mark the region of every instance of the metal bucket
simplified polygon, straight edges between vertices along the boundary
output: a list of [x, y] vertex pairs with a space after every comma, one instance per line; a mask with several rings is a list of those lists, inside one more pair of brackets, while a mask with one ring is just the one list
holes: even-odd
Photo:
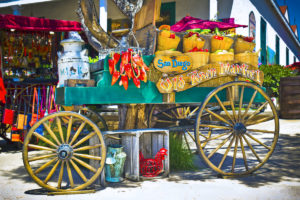
[[123, 181], [123, 178], [121, 177], [123, 174], [125, 161], [126, 159], [126, 154], [127, 153], [123, 152], [123, 147], [120, 145], [109, 145], [108, 148], [106, 159], [105, 168], [105, 173], [106, 181], [111, 182], [119, 182]]

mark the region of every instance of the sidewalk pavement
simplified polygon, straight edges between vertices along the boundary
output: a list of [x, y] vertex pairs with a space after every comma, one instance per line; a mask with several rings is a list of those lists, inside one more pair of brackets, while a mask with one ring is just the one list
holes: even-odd
[[[102, 188], [95, 193], [89, 194], [48, 196], [42, 193], [39, 186], [35, 183], [27, 173], [23, 165], [21, 151], [15, 150], [4, 144], [4, 141], [0, 141], [0, 172], [0, 200], [11, 200], [9, 199], [28, 200], [34, 199], [42, 200], [46, 199], [65, 200], [107, 199], [111, 200], [120, 199], [144, 199], [142, 200], [165, 199], [177, 200], [185, 199], [189, 200], [194, 199], [222, 199], [226, 200], [230, 199], [249, 200], [259, 199], [266, 200], [293, 200], [300, 199], [300, 173], [299, 169], [300, 163], [300, 120], [280, 120], [280, 136], [275, 150], [273, 154], [266, 164], [250, 176], [230, 179], [226, 179], [218, 178], [217, 174], [210, 169], [202, 165], [200, 158], [196, 155], [196, 160], [201, 168], [195, 172], [172, 172], [169, 178], [152, 180], [141, 182], [133, 182], [127, 181], [117, 184], [111, 184], [106, 188]], [[27, 193], [39, 193], [36, 195]]]

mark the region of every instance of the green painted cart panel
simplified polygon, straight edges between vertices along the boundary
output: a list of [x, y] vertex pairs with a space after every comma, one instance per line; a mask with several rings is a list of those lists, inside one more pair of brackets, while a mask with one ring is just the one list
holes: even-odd
[[[121, 86], [118, 85], [118, 81], [115, 85], [111, 86], [111, 76], [108, 69], [108, 56], [104, 61], [104, 70], [93, 75], [97, 83], [96, 87], [65, 87], [57, 88], [56, 93], [56, 103], [60, 105], [64, 105], [69, 106], [73, 105], [94, 104], [158, 104], [163, 103], [163, 96], [158, 90], [155, 83], [148, 81], [147, 83], [141, 82], [141, 87], [139, 88], [136, 87], [130, 79], [129, 83], [128, 90], [126, 90]], [[179, 92], [175, 94], [175, 99], [176, 103], [201, 103], [206, 97], [215, 87], [195, 87], [189, 89], [185, 91]], [[254, 90], [248, 89], [250, 90], [245, 89], [244, 102], [249, 102], [253, 94]], [[153, 61], [154, 56], [144, 56], [143, 58], [146, 65], [150, 66], [148, 65]], [[221, 91], [218, 95], [221, 100], [224, 101], [226, 100], [226, 91]], [[265, 99], [260, 95], [257, 95], [254, 102], [261, 102]], [[213, 102], [217, 102], [216, 99], [212, 99]]]

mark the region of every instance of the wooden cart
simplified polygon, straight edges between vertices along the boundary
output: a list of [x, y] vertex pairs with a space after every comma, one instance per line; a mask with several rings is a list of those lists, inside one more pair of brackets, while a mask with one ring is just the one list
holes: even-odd
[[[263, 78], [262, 72], [250, 70], [242, 66], [217, 64], [213, 66], [203, 67], [192, 72], [196, 74], [196, 80], [188, 72], [181, 77], [174, 76], [170, 78], [162, 77], [157, 81], [150, 81], [142, 83], [139, 89], [130, 81], [127, 91], [116, 84], [111, 87], [111, 77], [108, 67], [108, 57], [104, 61], [104, 70], [93, 75], [96, 81], [96, 87], [61, 87], [56, 90], [56, 103], [63, 106], [94, 105], [112, 105], [137, 104], [146, 105], [151, 108], [148, 117], [148, 128], [168, 128], [172, 131], [181, 131], [185, 139], [188, 135], [196, 143], [197, 151], [202, 157], [204, 162], [219, 174], [227, 176], [246, 175], [252, 173], [263, 165], [269, 158], [273, 152], [278, 139], [279, 131], [279, 122], [276, 109], [272, 101], [261, 86]], [[99, 127], [105, 127], [105, 122], [100, 120], [101, 116], [88, 118], [86, 114], [81, 114], [77, 112], [61, 111], [47, 116], [38, 121], [29, 131], [24, 142], [23, 151], [23, 158], [25, 167], [31, 177], [42, 187], [54, 192], [72, 192], [84, 189], [96, 181], [103, 169], [106, 157], [106, 149], [104, 137]], [[145, 63], [148, 67], [153, 61], [154, 55], [143, 57]], [[176, 80], [184, 81], [185, 85], [178, 85]], [[45, 131], [40, 135], [36, 130], [41, 128]], [[81, 9], [86, 9], [85, 4], [81, 2]], [[150, 72], [156, 69], [151, 64]], [[91, 30], [92, 35], [97, 30]]]

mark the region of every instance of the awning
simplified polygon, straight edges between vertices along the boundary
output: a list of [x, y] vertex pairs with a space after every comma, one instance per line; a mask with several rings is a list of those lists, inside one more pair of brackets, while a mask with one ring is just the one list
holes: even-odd
[[247, 27], [246, 25], [242, 25], [231, 23], [219, 22], [215, 21], [203, 20], [198, 18], [190, 17], [192, 16], [187, 16], [183, 18], [180, 21], [175, 24], [171, 26], [171, 30], [175, 32], [179, 32], [184, 31], [191, 29], [197, 29], [195, 28], [205, 29], [209, 29], [214, 30], [215, 28], [219, 28], [220, 30], [224, 30], [233, 28], [242, 27]]
[[52, 31], [56, 32], [71, 31], [82, 31], [82, 28], [80, 23], [76, 21], [56, 20], [41, 18], [31, 17], [12, 15], [0, 15], [0, 29], [11, 29], [27, 31]]

